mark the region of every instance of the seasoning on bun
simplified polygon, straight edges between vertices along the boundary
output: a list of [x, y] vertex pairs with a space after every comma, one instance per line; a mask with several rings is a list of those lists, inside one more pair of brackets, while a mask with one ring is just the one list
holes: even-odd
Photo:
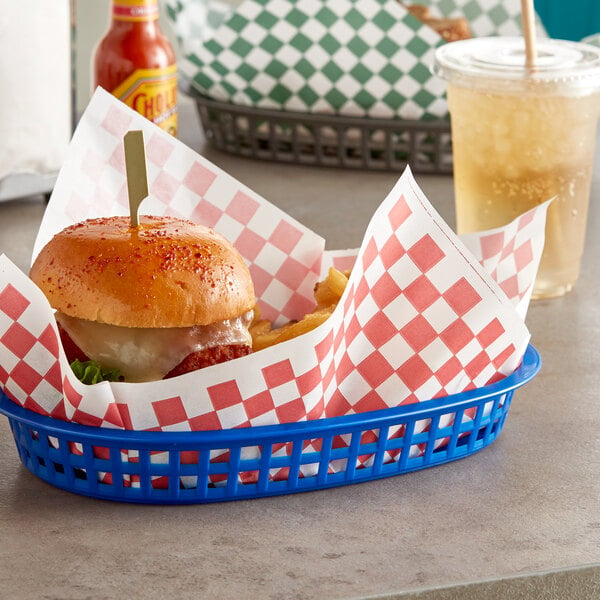
[[139, 226], [133, 228], [128, 217], [118, 216], [88, 220], [68, 227], [56, 234], [42, 250], [31, 268], [30, 277], [41, 289], [54, 309], [68, 360], [91, 360], [108, 369], [119, 369], [123, 379], [132, 382], [151, 381], [174, 376], [251, 353], [252, 340], [248, 330], [252, 320], [255, 297], [251, 276], [243, 259], [231, 243], [213, 230], [186, 220], [171, 217], [141, 216]]

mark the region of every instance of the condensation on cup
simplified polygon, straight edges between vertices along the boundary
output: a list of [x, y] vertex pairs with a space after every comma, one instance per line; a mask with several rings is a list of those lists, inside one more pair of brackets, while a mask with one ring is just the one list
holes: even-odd
[[600, 105], [600, 48], [580, 43], [548, 39], [538, 40], [536, 65], [532, 70], [525, 67], [525, 44], [522, 38], [492, 37], [453, 42], [436, 50], [433, 72], [447, 80], [447, 97], [451, 120], [457, 233], [464, 233], [489, 229], [505, 225], [530, 208], [555, 197], [548, 211], [545, 246], [532, 298], [544, 298], [560, 296], [571, 290], [578, 278], [583, 251]]

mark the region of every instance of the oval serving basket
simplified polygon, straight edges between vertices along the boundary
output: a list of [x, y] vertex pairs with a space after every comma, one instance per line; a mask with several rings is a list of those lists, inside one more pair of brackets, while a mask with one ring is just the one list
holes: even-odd
[[248, 158], [311, 166], [345, 168], [356, 168], [374, 171], [402, 171], [408, 164], [414, 173], [448, 174], [452, 172], [450, 121], [441, 119], [431, 121], [369, 118], [275, 110], [236, 105], [207, 98], [184, 88], [194, 100], [207, 140], [218, 150]]
[[83, 426], [42, 416], [18, 406], [0, 392], [0, 412], [8, 416], [21, 462], [35, 475], [54, 486], [79, 494], [103, 499], [137, 503], [174, 504], [204, 503], [269, 496], [322, 489], [387, 477], [438, 465], [468, 456], [492, 443], [502, 430], [515, 390], [532, 379], [542, 366], [539, 354], [530, 344], [519, 368], [511, 375], [491, 385], [438, 399], [360, 414], [287, 424], [213, 431], [183, 432], [140, 432]]

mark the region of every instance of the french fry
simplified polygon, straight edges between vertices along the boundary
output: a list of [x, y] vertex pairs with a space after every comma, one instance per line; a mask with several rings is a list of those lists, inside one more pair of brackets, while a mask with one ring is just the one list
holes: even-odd
[[252, 336], [253, 337], [267, 334], [272, 330], [271, 322], [265, 319], [263, 320], [255, 321], [250, 325], [249, 330]]
[[277, 339], [279, 334], [277, 331], [270, 331], [270, 332], [258, 334], [252, 333], [253, 343], [253, 351], [255, 352], [263, 349], [273, 345], [277, 343]]
[[265, 319], [261, 319], [260, 310], [257, 305], [254, 311], [254, 319], [249, 329], [253, 340], [253, 350], [256, 351], [299, 336], [311, 331], [326, 321], [335, 309], [347, 285], [350, 271], [342, 272], [332, 267], [324, 280], [316, 284], [314, 290], [316, 305], [314, 310], [306, 315], [300, 320], [288, 322], [280, 327], [273, 329], [271, 323]]
[[314, 295], [318, 307], [328, 306], [338, 302], [342, 295], [348, 282], [348, 275], [330, 266], [327, 278], [315, 285]]
[[285, 325], [281, 330], [277, 338], [278, 343], [293, 338], [308, 332], [314, 329], [326, 321], [333, 311], [333, 307], [329, 307], [329, 309], [306, 314], [301, 320]]

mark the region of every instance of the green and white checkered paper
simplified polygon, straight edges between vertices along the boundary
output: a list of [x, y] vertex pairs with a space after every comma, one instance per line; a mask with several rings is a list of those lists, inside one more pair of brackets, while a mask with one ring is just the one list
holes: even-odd
[[[214, 99], [239, 105], [290, 111], [384, 118], [421, 119], [429, 120], [446, 117], [445, 83], [430, 73], [435, 48], [446, 42], [430, 27], [421, 23], [395, 0], [244, 0], [232, 13], [221, 12], [221, 23], [190, 50], [190, 44], [181, 43], [186, 52], [179, 68], [195, 92]], [[473, 35], [519, 35], [521, 31], [520, 0], [419, 0], [430, 5], [433, 14], [446, 17], [463, 16], [467, 18]], [[170, 0], [169, 15], [180, 32], [189, 26], [192, 0]]]

